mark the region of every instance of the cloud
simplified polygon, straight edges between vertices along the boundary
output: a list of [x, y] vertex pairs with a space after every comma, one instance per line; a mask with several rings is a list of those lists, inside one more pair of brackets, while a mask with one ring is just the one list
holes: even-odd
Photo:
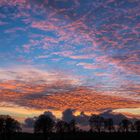
[[68, 108], [70, 108], [75, 109], [79, 111], [94, 112], [98, 112], [100, 109], [105, 110], [106, 108], [110, 108], [110, 104], [111, 104], [111, 108], [115, 108], [134, 107], [138, 107], [139, 105], [139, 101], [135, 101], [131, 99], [128, 99], [124, 97], [105, 95], [101, 95], [103, 94], [96, 93], [91, 90], [85, 89], [74, 89], [74, 90], [63, 92], [58, 92], [55, 94], [50, 95], [41, 97], [39, 98], [33, 98], [29, 99], [26, 101], [28, 105], [28, 106], [32, 106], [38, 108], [46, 108], [51, 107], [55, 110], [59, 110], [62, 111]]
[[26, 100], [38, 99], [43, 97], [49, 95], [59, 92], [65, 92], [69, 91], [73, 89], [80, 84], [80, 83], [79, 79], [69, 74], [70, 75], [65, 74], [62, 72], [51, 72], [43, 70], [38, 69], [31, 66], [23, 66], [21, 67], [15, 67], [8, 70], [9, 69], [1, 69], [0, 72], [1, 77], [0, 78], [0, 85], [1, 101], [13, 102], [14, 103], [18, 102], [18, 104], [22, 104], [23, 105]]
[[75, 110], [70, 109], [66, 109], [66, 110], [62, 112], [62, 120], [63, 120], [69, 123], [70, 121], [74, 119], [74, 113], [73, 115], [74, 111]]
[[[27, 129], [28, 128], [33, 128], [35, 123], [35, 121], [39, 118], [36, 116], [34, 117], [30, 117], [25, 119], [23, 125], [23, 127]], [[48, 111], [45, 111], [43, 114], [43, 115], [48, 116], [55, 121], [56, 121], [56, 117], [54, 116], [52, 112]], [[38, 115], [40, 115], [39, 113]]]
[[[112, 118], [115, 125], [119, 125], [119, 124], [123, 119], [127, 119], [127, 117], [126, 116], [120, 113], [119, 112], [115, 114], [115, 113], [113, 113], [113, 110], [108, 110], [100, 114], [103, 117], [106, 119]], [[114, 111], [114, 112], [116, 112]]]
[[[139, 96], [140, 90], [138, 81], [140, 72], [139, 58], [139, 33], [140, 23], [139, 25], [140, 2], [136, 0], [134, 1], [122, 1], [108, 0], [104, 2], [87, 0], [88, 1], [76, 0], [66, 1], [48, 0], [36, 1], [18, 0], [0, 0], [1, 12], [0, 14], [1, 20], [0, 24], [3, 26], [1, 30], [2, 37], [0, 43], [3, 44], [0, 56], [1, 62], [5, 65], [9, 65], [9, 63], [32, 64], [46, 64], [51, 67], [57, 63], [57, 68], [61, 69], [65, 68], [75, 72], [76, 76], [66, 72], [47, 71], [28, 66], [0, 69], [0, 85], [1, 101], [8, 101], [25, 106], [25, 102], [28, 107], [43, 108], [51, 108], [63, 111], [64, 109], [72, 107], [82, 111], [96, 111], [107, 108], [112, 104], [112, 108], [135, 107], [139, 107]], [[81, 90], [81, 80], [84, 84]], [[92, 90], [87, 86], [92, 85]], [[83, 78], [79, 80], [78, 76]], [[69, 61], [71, 58], [74, 62]], [[7, 23], [4, 21], [10, 21]]]
[[[1, 70], [1, 74], [2, 74], [0, 82], [0, 90], [1, 96], [0, 101], [2, 102], [4, 101], [8, 103], [9, 102], [25, 107], [33, 108], [37, 110], [47, 109], [57, 111], [63, 111], [67, 109], [67, 108], [76, 109], [77, 111], [96, 112], [100, 112], [101, 109], [104, 110], [107, 108], [110, 108], [110, 104], [112, 109], [120, 108], [124, 108], [137, 107], [140, 105], [139, 101], [132, 98], [127, 98], [127, 96], [120, 96], [120, 94], [113, 94], [111, 90], [109, 93], [104, 92], [104, 94], [99, 92], [95, 89], [80, 85], [79, 80], [74, 77], [70, 75], [66, 75], [63, 73], [54, 72], [50, 72], [31, 67], [27, 67], [23, 67], [4, 70]], [[140, 96], [138, 95], [135, 97], [137, 98]]]
[[81, 66], [86, 69], [96, 69], [101, 67], [98, 66], [93, 64], [87, 63], [82, 63], [82, 62], [75, 65], [80, 66]]
[[71, 76], [73, 75], [66, 75], [62, 72], [51, 72], [47, 71], [32, 67], [33, 66], [18, 66], [16, 67], [15, 65], [15, 67], [8, 69], [9, 68], [5, 69], [1, 69], [0, 72], [0, 77], [1, 75], [0, 80], [2, 81], [6, 80], [8, 81], [13, 80], [18, 81], [25, 82], [25, 84], [29, 82], [31, 83], [32, 81], [32, 84], [37, 83], [38, 83], [38, 84], [42, 82], [43, 83], [51, 84], [51, 82], [58, 82], [58, 80], [63, 82], [64, 80], [67, 85], [67, 82], [70, 82], [72, 84], [78, 84], [79, 80], [73, 77]]
[[[131, 1], [121, 2], [111, 1], [109, 0], [104, 3], [96, 1], [92, 2], [90, 1], [84, 2], [79, 0], [75, 1], [72, 0], [70, 4], [69, 1], [40, 1], [42, 2], [34, 1], [30, 2], [25, 0], [17, 1], [19, 0], [10, 0], [10, 2], [5, 1], [1, 1], [2, 4], [8, 4], [12, 6], [18, 5], [20, 16], [19, 14], [19, 19], [24, 17], [23, 22], [28, 23], [28, 28], [32, 29], [39, 29], [45, 32], [40, 33], [40, 37], [39, 41], [32, 37], [36, 34], [34, 33], [28, 37], [31, 38], [28, 43], [23, 45], [23, 51], [25, 52], [21, 54], [35, 52], [39, 46], [40, 49], [47, 50], [51, 50], [54, 48], [58, 48], [57, 53], [56, 51], [52, 52], [63, 57], [67, 57], [76, 60], [89, 60], [96, 59], [100, 63], [104, 62], [107, 67], [110, 67], [109, 64], [115, 65], [115, 66], [119, 71], [123, 69], [127, 72], [131, 72], [134, 74], [139, 74], [139, 64], [136, 64], [139, 62], [139, 58], [137, 46], [139, 43], [138, 34], [139, 36], [139, 25], [138, 18], [139, 8], [138, 9], [139, 1], [129, 2]], [[7, 30], [7, 32], [16, 31], [25, 29], [24, 27], [16, 28], [15, 27]], [[87, 69], [94, 69], [91, 63], [89, 65], [83, 66]], [[38, 56], [35, 56], [35, 58], [41, 59], [47, 56], [39, 54]], [[35, 14], [41, 17], [45, 17], [39, 20], [35, 18]], [[53, 33], [55, 36], [47, 36], [48, 31]], [[132, 54], [131, 46], [135, 46], [132, 49], [136, 51]], [[37, 8], [41, 8], [40, 12], [35, 12]], [[122, 56], [115, 56], [122, 53], [125, 51], [122, 58]], [[27, 10], [32, 8], [33, 14]], [[96, 11], [96, 9], [102, 9], [103, 12]], [[89, 52], [91, 53], [88, 55], [83, 53]], [[66, 52], [73, 52], [71, 54], [67, 54]], [[81, 46], [79, 50], [78, 48], [79, 44]], [[111, 4], [114, 8], [112, 10]], [[73, 54], [75, 51], [79, 52]], [[123, 5], [129, 5], [126, 7]], [[133, 23], [131, 19], [134, 19]], [[120, 20], [123, 18], [125, 20]], [[60, 53], [58, 54], [58, 49]], [[80, 63], [85, 63], [84, 61]], [[101, 64], [100, 68], [101, 66], [105, 64]], [[80, 9], [80, 12], [77, 10]], [[61, 3], [63, 6], [61, 7]], [[97, 22], [100, 21], [100, 23]]]
[[[71, 109], [67, 109], [62, 112], [62, 118], [57, 119], [60, 120], [62, 120], [69, 123], [73, 120], [75, 120], [77, 126], [82, 129], [89, 130], [89, 120], [92, 114], [88, 114], [87, 116], [84, 112], [79, 112], [81, 113], [77, 115], [73, 114], [75, 113], [75, 111]], [[129, 114], [128, 116], [127, 114], [126, 116], [120, 113], [119, 110], [114, 110], [108, 109], [104, 112], [97, 114], [101, 116], [105, 119], [110, 119], [110, 117], [113, 121], [114, 125], [119, 125], [122, 120], [127, 119], [132, 120], [130, 121], [136, 120], [135, 116], [130, 118]], [[38, 117], [34, 117], [30, 118], [26, 118], [24, 122], [24, 125], [22, 125], [26, 128], [25, 131], [28, 127], [29, 130], [29, 128], [33, 128], [34, 126], [34, 124]], [[57, 120], [55, 116], [50, 112], [47, 112], [47, 116], [48, 115], [50, 115], [50, 116], [53, 120], [57, 122]], [[44, 113], [42, 114], [46, 114], [46, 113]]]
[[35, 117], [33, 118], [26, 118], [24, 122], [24, 127], [29, 128], [33, 128], [36, 120], [38, 118]]
[[84, 59], [82, 60], [86, 59], [84, 60], [89, 59], [93, 59], [94, 57], [94, 55], [92, 54], [84, 54], [80, 55], [74, 54], [74, 51], [63, 51], [59, 52], [55, 52], [51, 54], [54, 55], [58, 55], [64, 57], [70, 58], [76, 60], [81, 60]]

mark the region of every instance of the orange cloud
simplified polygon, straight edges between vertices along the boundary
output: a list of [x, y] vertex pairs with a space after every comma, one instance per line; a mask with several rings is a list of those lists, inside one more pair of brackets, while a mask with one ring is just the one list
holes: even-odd
[[140, 102], [136, 101], [132, 101], [132, 100], [121, 97], [114, 96], [104, 95], [101, 94], [96, 92], [96, 93], [91, 90], [83, 88], [79, 89], [77, 89], [73, 91], [71, 91], [67, 93], [59, 93], [51, 95], [38, 99], [32, 99], [27, 102], [30, 104], [35, 104], [39, 107], [41, 108], [45, 108], [49, 107], [54, 109], [56, 110], [60, 110], [62, 111], [68, 108], [76, 109], [76, 110], [80, 111], [95, 112], [99, 112], [102, 110], [104, 110], [110, 108], [114, 109], [119, 108], [125, 108], [140, 107]]
[[[62, 111], [69, 108], [75, 109], [79, 112], [80, 111], [84, 111], [88, 113], [99, 113], [107, 109], [112, 109], [135, 108], [139, 108], [140, 106], [140, 102], [139, 100], [135, 100], [135, 98], [129, 98], [125, 95], [121, 95], [121, 91], [120, 93], [116, 90], [114, 94], [113, 95], [113, 91], [109, 91], [109, 93], [96, 91], [96, 89], [92, 89], [84, 86], [80, 86], [80, 81], [74, 77], [70, 75], [65, 75], [62, 73], [47, 72], [31, 68], [29, 69], [19, 69], [12, 71], [0, 71], [3, 73], [3, 77], [1, 77], [0, 82], [0, 96], [1, 94], [0, 102], [7, 102], [7, 106], [9, 102], [14, 104], [17, 105], [27, 108], [27, 107], [36, 110], [51, 110], [56, 112], [57, 111], [61, 112]], [[139, 95], [137, 93], [136, 98], [139, 98]], [[17, 106], [16, 109], [20, 110]], [[14, 106], [12, 110], [15, 110]], [[0, 106], [2, 106], [1, 103]], [[5, 108], [6, 110], [6, 105]]]

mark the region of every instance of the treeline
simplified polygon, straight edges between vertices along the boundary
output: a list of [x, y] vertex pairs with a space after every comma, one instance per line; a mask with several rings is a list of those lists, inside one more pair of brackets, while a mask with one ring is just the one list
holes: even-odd
[[[105, 119], [99, 115], [91, 115], [89, 119], [89, 123], [90, 127], [89, 131], [92, 132], [99, 132], [97, 133], [104, 132], [110, 132], [108, 133], [115, 132], [140, 132], [140, 120], [134, 121], [136, 122], [131, 122], [131, 121], [127, 119], [123, 119], [119, 124], [120, 125], [115, 126], [112, 118]], [[52, 132], [61, 133], [66, 133], [71, 132], [73, 133], [78, 132], [82, 132], [83, 130], [77, 126], [76, 122], [73, 118], [70, 122], [67, 122], [63, 120], [59, 120], [56, 122], [50, 117], [44, 114], [42, 116], [41, 114], [35, 122], [34, 129], [35, 134], [36, 133], [48, 133]]]
[[[88, 131], [92, 133], [93, 132], [98, 132], [96, 133], [105, 132], [111, 133], [116, 132], [140, 132], [140, 120], [137, 120], [133, 122], [128, 119], [124, 119], [117, 125], [115, 125], [112, 118], [105, 118], [99, 115], [91, 115], [89, 118], [89, 124], [90, 128]], [[62, 120], [57, 120], [53, 119], [50, 115], [46, 114], [41, 114], [43, 115], [38, 116], [35, 121], [33, 126], [34, 128], [34, 133], [56, 133], [67, 133], [85, 132], [80, 127], [79, 128], [75, 119], [70, 120], [69, 122]], [[14, 119], [9, 116], [5, 115], [0, 115], [0, 134], [8, 133], [21, 132], [22, 130], [22, 126], [18, 121]]]

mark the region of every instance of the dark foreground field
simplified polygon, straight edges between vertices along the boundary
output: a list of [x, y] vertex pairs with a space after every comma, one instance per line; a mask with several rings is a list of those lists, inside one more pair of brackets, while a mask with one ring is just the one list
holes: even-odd
[[57, 134], [50, 134], [45, 136], [42, 134], [38, 134], [22, 133], [17, 133], [10, 135], [6, 135], [0, 136], [0, 140], [87, 140], [104, 139], [116, 139], [114, 138], [118, 139], [118, 140], [123, 138], [124, 139], [130, 139], [134, 140], [136, 139], [140, 139], [140, 133], [73, 133]]

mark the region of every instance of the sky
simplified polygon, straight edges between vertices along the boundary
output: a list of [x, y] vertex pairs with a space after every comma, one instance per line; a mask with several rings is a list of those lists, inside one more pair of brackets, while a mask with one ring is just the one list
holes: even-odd
[[83, 111], [87, 113], [100, 113], [111, 108], [114, 111], [137, 117], [140, 117], [140, 7], [140, 0], [0, 0], [0, 114], [9, 114], [22, 121], [27, 117], [37, 115], [44, 111], [48, 110], [54, 113], [57, 117], [61, 117], [61, 112], [69, 108], [74, 109], [78, 112]]

